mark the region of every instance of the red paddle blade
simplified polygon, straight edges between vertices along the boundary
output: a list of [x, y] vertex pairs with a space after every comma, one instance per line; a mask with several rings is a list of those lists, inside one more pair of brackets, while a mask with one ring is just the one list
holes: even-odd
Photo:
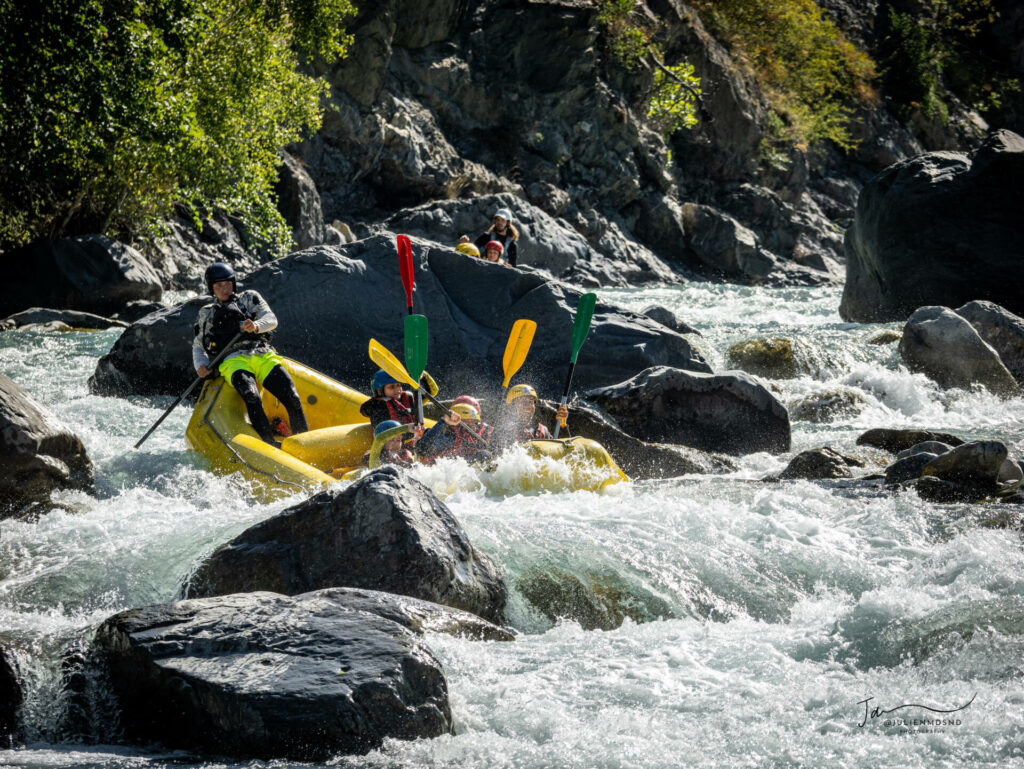
[[405, 235], [401, 234], [396, 237], [401, 277], [406, 296], [408, 308], [413, 306], [412, 295], [414, 284], [413, 259], [410, 238]]

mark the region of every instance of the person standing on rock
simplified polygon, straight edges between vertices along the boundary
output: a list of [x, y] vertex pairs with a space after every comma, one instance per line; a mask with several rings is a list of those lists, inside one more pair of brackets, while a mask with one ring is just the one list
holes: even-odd
[[509, 265], [514, 267], [517, 265], [518, 251], [517, 242], [519, 238], [519, 232], [512, 223], [512, 215], [509, 209], [503, 208], [496, 212], [492, 224], [488, 230], [477, 237], [474, 243], [482, 254], [489, 241], [496, 241], [502, 245], [505, 259]]
[[[545, 425], [534, 422], [538, 395], [534, 388], [526, 383], [511, 387], [506, 397], [507, 408], [504, 421], [496, 430], [494, 441], [497, 447], [504, 448], [525, 441], [552, 438]], [[560, 406], [556, 413], [556, 417], [564, 429], [567, 423], [568, 411], [566, 406]]]
[[[235, 272], [230, 265], [218, 261], [205, 270], [206, 286], [216, 301], [200, 308], [196, 322], [193, 349], [193, 364], [199, 376], [205, 378], [218, 373], [239, 393], [245, 403], [252, 426], [265, 442], [276, 446], [275, 434], [263, 409], [259, 389], [261, 385], [282, 402], [288, 414], [290, 431], [294, 434], [305, 432], [308, 427], [298, 392], [290, 375], [281, 364], [282, 359], [270, 345], [268, 335], [277, 325], [277, 319], [261, 295], [252, 289], [236, 293], [237, 286]], [[209, 368], [210, 361], [222, 352], [240, 330], [244, 335], [215, 371]]]

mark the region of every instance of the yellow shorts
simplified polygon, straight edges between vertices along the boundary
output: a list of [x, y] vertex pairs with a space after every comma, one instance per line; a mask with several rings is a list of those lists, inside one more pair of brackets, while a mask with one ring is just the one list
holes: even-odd
[[230, 383], [232, 375], [237, 371], [247, 371], [254, 374], [258, 383], [261, 387], [264, 380], [274, 368], [282, 362], [282, 357], [274, 352], [266, 352], [268, 353], [251, 355], [243, 354], [231, 357], [219, 364], [219, 374]]

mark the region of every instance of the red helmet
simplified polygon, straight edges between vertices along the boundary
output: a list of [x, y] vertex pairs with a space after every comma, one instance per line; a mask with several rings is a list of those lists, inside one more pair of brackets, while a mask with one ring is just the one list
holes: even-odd
[[504, 250], [502, 245], [499, 241], [491, 240], [485, 246], [484, 250], [496, 249], [500, 255]]
[[469, 395], [460, 395], [453, 400], [452, 405], [466, 404], [471, 406], [477, 410], [478, 414], [482, 414], [482, 410], [477, 399]]

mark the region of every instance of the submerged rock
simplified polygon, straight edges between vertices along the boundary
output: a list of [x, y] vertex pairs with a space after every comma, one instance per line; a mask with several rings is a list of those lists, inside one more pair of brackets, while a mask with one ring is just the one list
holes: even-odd
[[868, 344], [876, 345], [889, 344], [900, 341], [902, 337], [902, 331], [887, 330], [878, 333], [874, 335], [867, 340]]
[[365, 753], [380, 746], [386, 738], [413, 739], [434, 737], [451, 732], [452, 722], [445, 678], [440, 664], [420, 640], [399, 624], [370, 613], [347, 608], [318, 593], [294, 598], [259, 592], [152, 606], [123, 612], [105, 621], [96, 632], [95, 646], [105, 661], [111, 684], [121, 706], [121, 725], [130, 740], [215, 755], [248, 758], [323, 761], [337, 753]]
[[492, 621], [501, 622], [506, 599], [505, 585], [497, 568], [487, 556], [476, 551], [447, 507], [431, 491], [391, 465], [370, 473], [344, 490], [333, 487], [256, 525], [216, 550], [202, 563], [185, 587], [186, 598], [265, 590], [292, 595], [330, 587], [351, 587], [382, 590], [462, 609]]
[[894, 453], [900, 452], [927, 441], [937, 441], [954, 447], [963, 444], [963, 440], [951, 434], [918, 429], [908, 429], [874, 428], [863, 433], [856, 440], [856, 445], [868, 445]]
[[1012, 375], [1003, 364], [997, 352], [983, 340], [968, 321], [946, 307], [921, 307], [912, 314], [906, 324], [899, 346], [900, 354], [910, 370], [923, 373], [944, 387], [957, 387], [967, 389], [974, 384], [980, 384], [995, 393], [1004, 396], [1015, 394], [1019, 389]]
[[855, 458], [845, 456], [828, 447], [803, 451], [794, 457], [778, 477], [779, 480], [806, 479], [825, 479], [848, 478], [854, 477], [850, 467], [864, 467], [864, 462]]
[[19, 290], [4, 292], [0, 299], [0, 318], [33, 307], [49, 307], [78, 310], [105, 315], [116, 312], [133, 300], [159, 300], [163, 289], [159, 275], [149, 262], [135, 249], [101, 235], [84, 235], [79, 237], [50, 241], [39, 241], [3, 254], [6, 276]]
[[684, 371], [663, 366], [649, 369], [628, 380], [613, 386], [589, 391], [585, 396], [602, 407], [624, 430], [645, 441], [687, 445], [706, 451], [736, 454], [766, 451], [778, 453], [789, 450], [791, 437], [788, 413], [778, 399], [756, 380], [741, 371], [714, 375]]
[[52, 490], [65, 488], [82, 489], [91, 488], [93, 481], [93, 467], [82, 441], [9, 378], [0, 373], [0, 518], [14, 516], [31, 505], [47, 501]]
[[737, 343], [728, 349], [726, 356], [730, 365], [752, 374], [772, 379], [785, 379], [794, 378], [812, 371], [809, 350], [804, 342], [780, 338], [768, 338]]
[[903, 321], [918, 307], [930, 305], [957, 307], [976, 299], [992, 301], [1018, 314], [1024, 313], [1024, 221], [1019, 214], [1024, 208], [1024, 190], [1018, 181], [1024, 173], [1024, 138], [1005, 130], [997, 130], [972, 154], [931, 152], [894, 164], [867, 182], [858, 197], [855, 220], [846, 235], [847, 273], [840, 313], [844, 320], [860, 322]]

